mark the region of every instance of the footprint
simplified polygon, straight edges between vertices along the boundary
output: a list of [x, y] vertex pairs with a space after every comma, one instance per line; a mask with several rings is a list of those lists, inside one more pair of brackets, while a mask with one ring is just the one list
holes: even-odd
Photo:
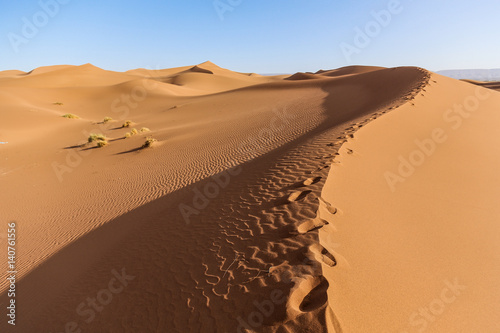
[[[297, 182], [290, 186], [290, 188], [299, 188], [312, 185], [317, 183], [323, 178], [321, 177], [310, 177], [312, 178], [308, 178], [302, 181]], [[310, 173], [312, 173], [311, 171]]]
[[305, 180], [304, 180], [302, 184], [305, 186], [307, 186], [315, 184], [319, 182], [322, 178], [323, 177], [312, 177], [314, 178], [309, 178]]
[[290, 294], [287, 305], [287, 313], [290, 318], [295, 318], [302, 314], [313, 311], [325, 305], [328, 299], [327, 292], [329, 284], [324, 276], [316, 277], [309, 275], [296, 282], [296, 283]]
[[330, 165], [321, 165], [323, 166], [319, 166], [316, 170], [316, 171], [320, 171], [322, 170], [330, 167]]
[[337, 265], [337, 262], [334, 256], [324, 248], [323, 249], [321, 253], [323, 255], [322, 259], [325, 263], [326, 264], [332, 267]]
[[299, 201], [305, 198], [308, 194], [312, 192], [311, 190], [308, 190], [304, 191], [295, 191], [290, 194], [287, 198], [287, 201], [290, 203], [294, 202]]
[[314, 244], [309, 247], [310, 252], [314, 255], [314, 258], [318, 261], [322, 262], [331, 267], [333, 267], [337, 265], [337, 261], [333, 255], [325, 248], [319, 244]]
[[297, 227], [297, 231], [301, 234], [304, 234], [308, 232], [313, 231], [324, 226], [325, 225], [329, 224], [328, 222], [319, 218], [315, 218], [302, 223]]
[[336, 207], [330, 206], [326, 206], [326, 208], [329, 213], [333, 215], [337, 213], [337, 211], [338, 211]]
[[320, 208], [325, 208], [328, 212], [329, 213], [333, 215], [337, 213], [338, 211], [338, 209], [330, 204], [330, 203], [325, 200], [321, 197], [318, 197], [318, 198], [320, 202]]
[[320, 280], [319, 284], [306, 295], [299, 307], [302, 312], [310, 312], [315, 310], [327, 303], [328, 297], [327, 292], [329, 285], [328, 281], [322, 276], [318, 279]]

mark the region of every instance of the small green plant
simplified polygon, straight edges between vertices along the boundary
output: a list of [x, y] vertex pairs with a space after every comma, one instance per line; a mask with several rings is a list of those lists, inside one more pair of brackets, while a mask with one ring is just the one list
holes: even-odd
[[103, 121], [103, 123], [106, 123], [113, 120], [111, 117], [105, 117]]
[[73, 114], [68, 114], [70, 113], [62, 115], [62, 117], [70, 119], [79, 119], [79, 117]]
[[142, 147], [142, 148], [146, 148], [151, 147], [153, 143], [157, 141], [157, 140], [151, 137], [148, 137]]
[[108, 141], [104, 140], [105, 141], [99, 141], [97, 142], [97, 146], [100, 148], [104, 147], [108, 145]]
[[151, 130], [148, 128], [144, 127], [143, 126], [140, 130], [141, 133], [145, 132], [149, 132]]
[[128, 120], [124, 122], [122, 126], [124, 128], [130, 127], [132, 123], [130, 120]]
[[60, 102], [56, 102], [52, 104], [55, 105], [61, 106], [64, 104]]
[[128, 131], [125, 135], [125, 138], [130, 138], [131, 136], [131, 135]]
[[96, 142], [97, 141], [99, 143], [107, 140], [106, 136], [102, 134], [96, 134], [92, 133], [88, 138], [88, 143]]

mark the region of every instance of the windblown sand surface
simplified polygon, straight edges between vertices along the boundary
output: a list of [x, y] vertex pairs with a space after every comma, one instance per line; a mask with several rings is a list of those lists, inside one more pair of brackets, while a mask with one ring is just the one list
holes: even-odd
[[500, 332], [499, 302], [500, 298], [500, 206], [500, 178], [497, 173], [500, 162], [499, 109], [500, 93], [434, 74], [424, 92], [416, 97], [413, 103], [402, 106], [393, 112], [359, 130], [354, 139], [344, 144], [330, 171], [321, 197], [339, 211], [333, 216], [320, 210], [320, 215], [328, 224], [319, 231], [320, 242], [338, 261], [334, 270], [322, 270], [330, 285], [328, 290], [329, 312], [335, 315], [343, 332]]
[[[1, 332], [222, 332], [418, 332], [408, 318], [440, 296], [441, 290], [456, 279], [467, 288], [425, 327], [432, 332], [497, 332], [497, 304], [500, 299], [498, 284], [498, 178], [496, 171], [498, 163], [498, 92], [435, 75], [420, 68], [347, 67], [335, 70], [277, 76], [233, 72], [210, 63], [164, 70], [139, 69], [121, 73], [103, 70], [91, 65], [43, 67], [27, 73], [16, 71], [0, 72], [1, 136], [0, 174], [3, 221], [17, 221], [17, 320], [15, 329], [0, 321]], [[407, 177], [389, 187], [384, 171], [397, 172], [399, 155], [408, 156], [415, 148], [414, 140], [428, 138], [436, 127], [442, 127], [448, 137]], [[450, 129], [458, 120], [443, 120], [443, 113], [455, 103], [469, 103], [478, 88], [484, 98], [456, 130]], [[106, 135], [108, 144], [102, 148], [86, 141], [91, 133]], [[2, 309], [8, 301], [6, 280], [2, 278], [0, 285]], [[142, 148], [147, 138], [156, 138], [151, 147]], [[7, 225], [0, 234], [5, 249]], [[75, 114], [79, 119], [63, 118], [64, 114]], [[134, 127], [139, 133], [127, 137]], [[121, 127], [129, 119], [131, 127]]]

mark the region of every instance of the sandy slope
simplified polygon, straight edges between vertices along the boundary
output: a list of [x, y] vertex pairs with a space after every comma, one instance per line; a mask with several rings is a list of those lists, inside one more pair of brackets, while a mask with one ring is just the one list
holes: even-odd
[[[242, 332], [246, 329], [262, 332], [322, 332], [333, 319], [327, 308], [327, 291], [333, 290], [329, 271], [337, 260], [318, 244], [318, 229], [322, 222], [316, 218], [320, 193], [331, 162], [343, 141], [364, 124], [402, 105], [410, 105], [425, 83], [427, 71], [412, 67], [391, 69], [355, 67], [304, 75], [267, 77], [233, 72], [208, 63], [167, 70], [135, 70], [123, 73], [102, 70], [91, 65], [44, 68], [27, 73], [0, 72], [1, 140], [0, 173], [3, 220], [17, 220], [19, 237], [18, 249], [18, 332], [59, 332], [77, 327], [84, 332]], [[104, 133], [109, 139], [109, 146], [100, 149], [85, 143], [90, 133]], [[147, 127], [152, 131], [125, 138], [130, 129], [120, 127], [125, 120], [133, 120], [133, 128]], [[151, 149], [139, 149], [149, 135], [158, 140]], [[2, 308], [7, 300], [5, 278], [0, 281]], [[77, 114], [79, 119], [62, 118], [65, 113]], [[0, 321], [2, 332], [12, 329]], [[1, 241], [4, 245], [6, 230], [1, 230]], [[107, 115], [115, 121], [101, 123]]]
[[323, 272], [330, 284], [328, 291], [329, 313], [334, 319], [329, 324], [334, 332], [496, 332], [500, 330], [498, 304], [500, 297], [500, 246], [500, 209], [498, 205], [500, 194], [500, 178], [497, 173], [500, 160], [499, 111], [500, 93], [437, 75], [432, 75], [430, 83], [415, 100], [361, 129], [343, 145], [322, 191], [322, 199], [338, 210], [336, 215], [328, 214], [323, 203], [318, 216], [330, 223], [319, 232], [320, 242], [337, 260], [336, 268], [323, 267]]

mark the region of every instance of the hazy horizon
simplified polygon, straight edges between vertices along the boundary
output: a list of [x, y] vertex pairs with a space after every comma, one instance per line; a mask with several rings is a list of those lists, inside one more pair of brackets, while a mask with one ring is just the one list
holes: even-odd
[[[495, 71], [500, 70], [500, 68], [455, 68], [451, 69], [443, 69], [433, 70], [433, 72], [444, 75], [443, 73], [448, 72], [463, 72], [467, 71], [471, 72], [482, 71]], [[97, 66], [95, 64], [87, 62], [88, 63], [73, 64], [65, 63], [44, 65], [32, 68], [24, 72], [28, 73], [38, 68], [56, 66], [81, 66], [89, 64], [91, 65], [105, 70], [114, 71], [114, 70]], [[207, 60], [200, 63], [192, 64], [186, 64], [174, 67], [194, 66], [206, 62], [210, 62], [222, 68], [231, 69], [221, 65], [209, 60]], [[128, 69], [115, 71], [118, 72], [125, 72], [131, 70], [144, 68], [151, 70], [160, 69], [175, 68], [173, 67], [155, 68], [139, 67], [130, 68]], [[293, 74], [297, 72], [290, 72], [286, 73], [284, 72], [282, 73], [256, 73], [262, 75], [280, 75]], [[342, 68], [341, 67], [329, 68], [319, 68], [316, 70], [312, 70], [315, 72], [319, 70], [332, 69]], [[16, 68], [12, 68], [10, 69], [1, 69], [0, 71], [20, 70]], [[353, 66], [369, 66], [367, 65], [358, 65], [354, 64], [352, 65], [347, 65], [344, 67]]]

